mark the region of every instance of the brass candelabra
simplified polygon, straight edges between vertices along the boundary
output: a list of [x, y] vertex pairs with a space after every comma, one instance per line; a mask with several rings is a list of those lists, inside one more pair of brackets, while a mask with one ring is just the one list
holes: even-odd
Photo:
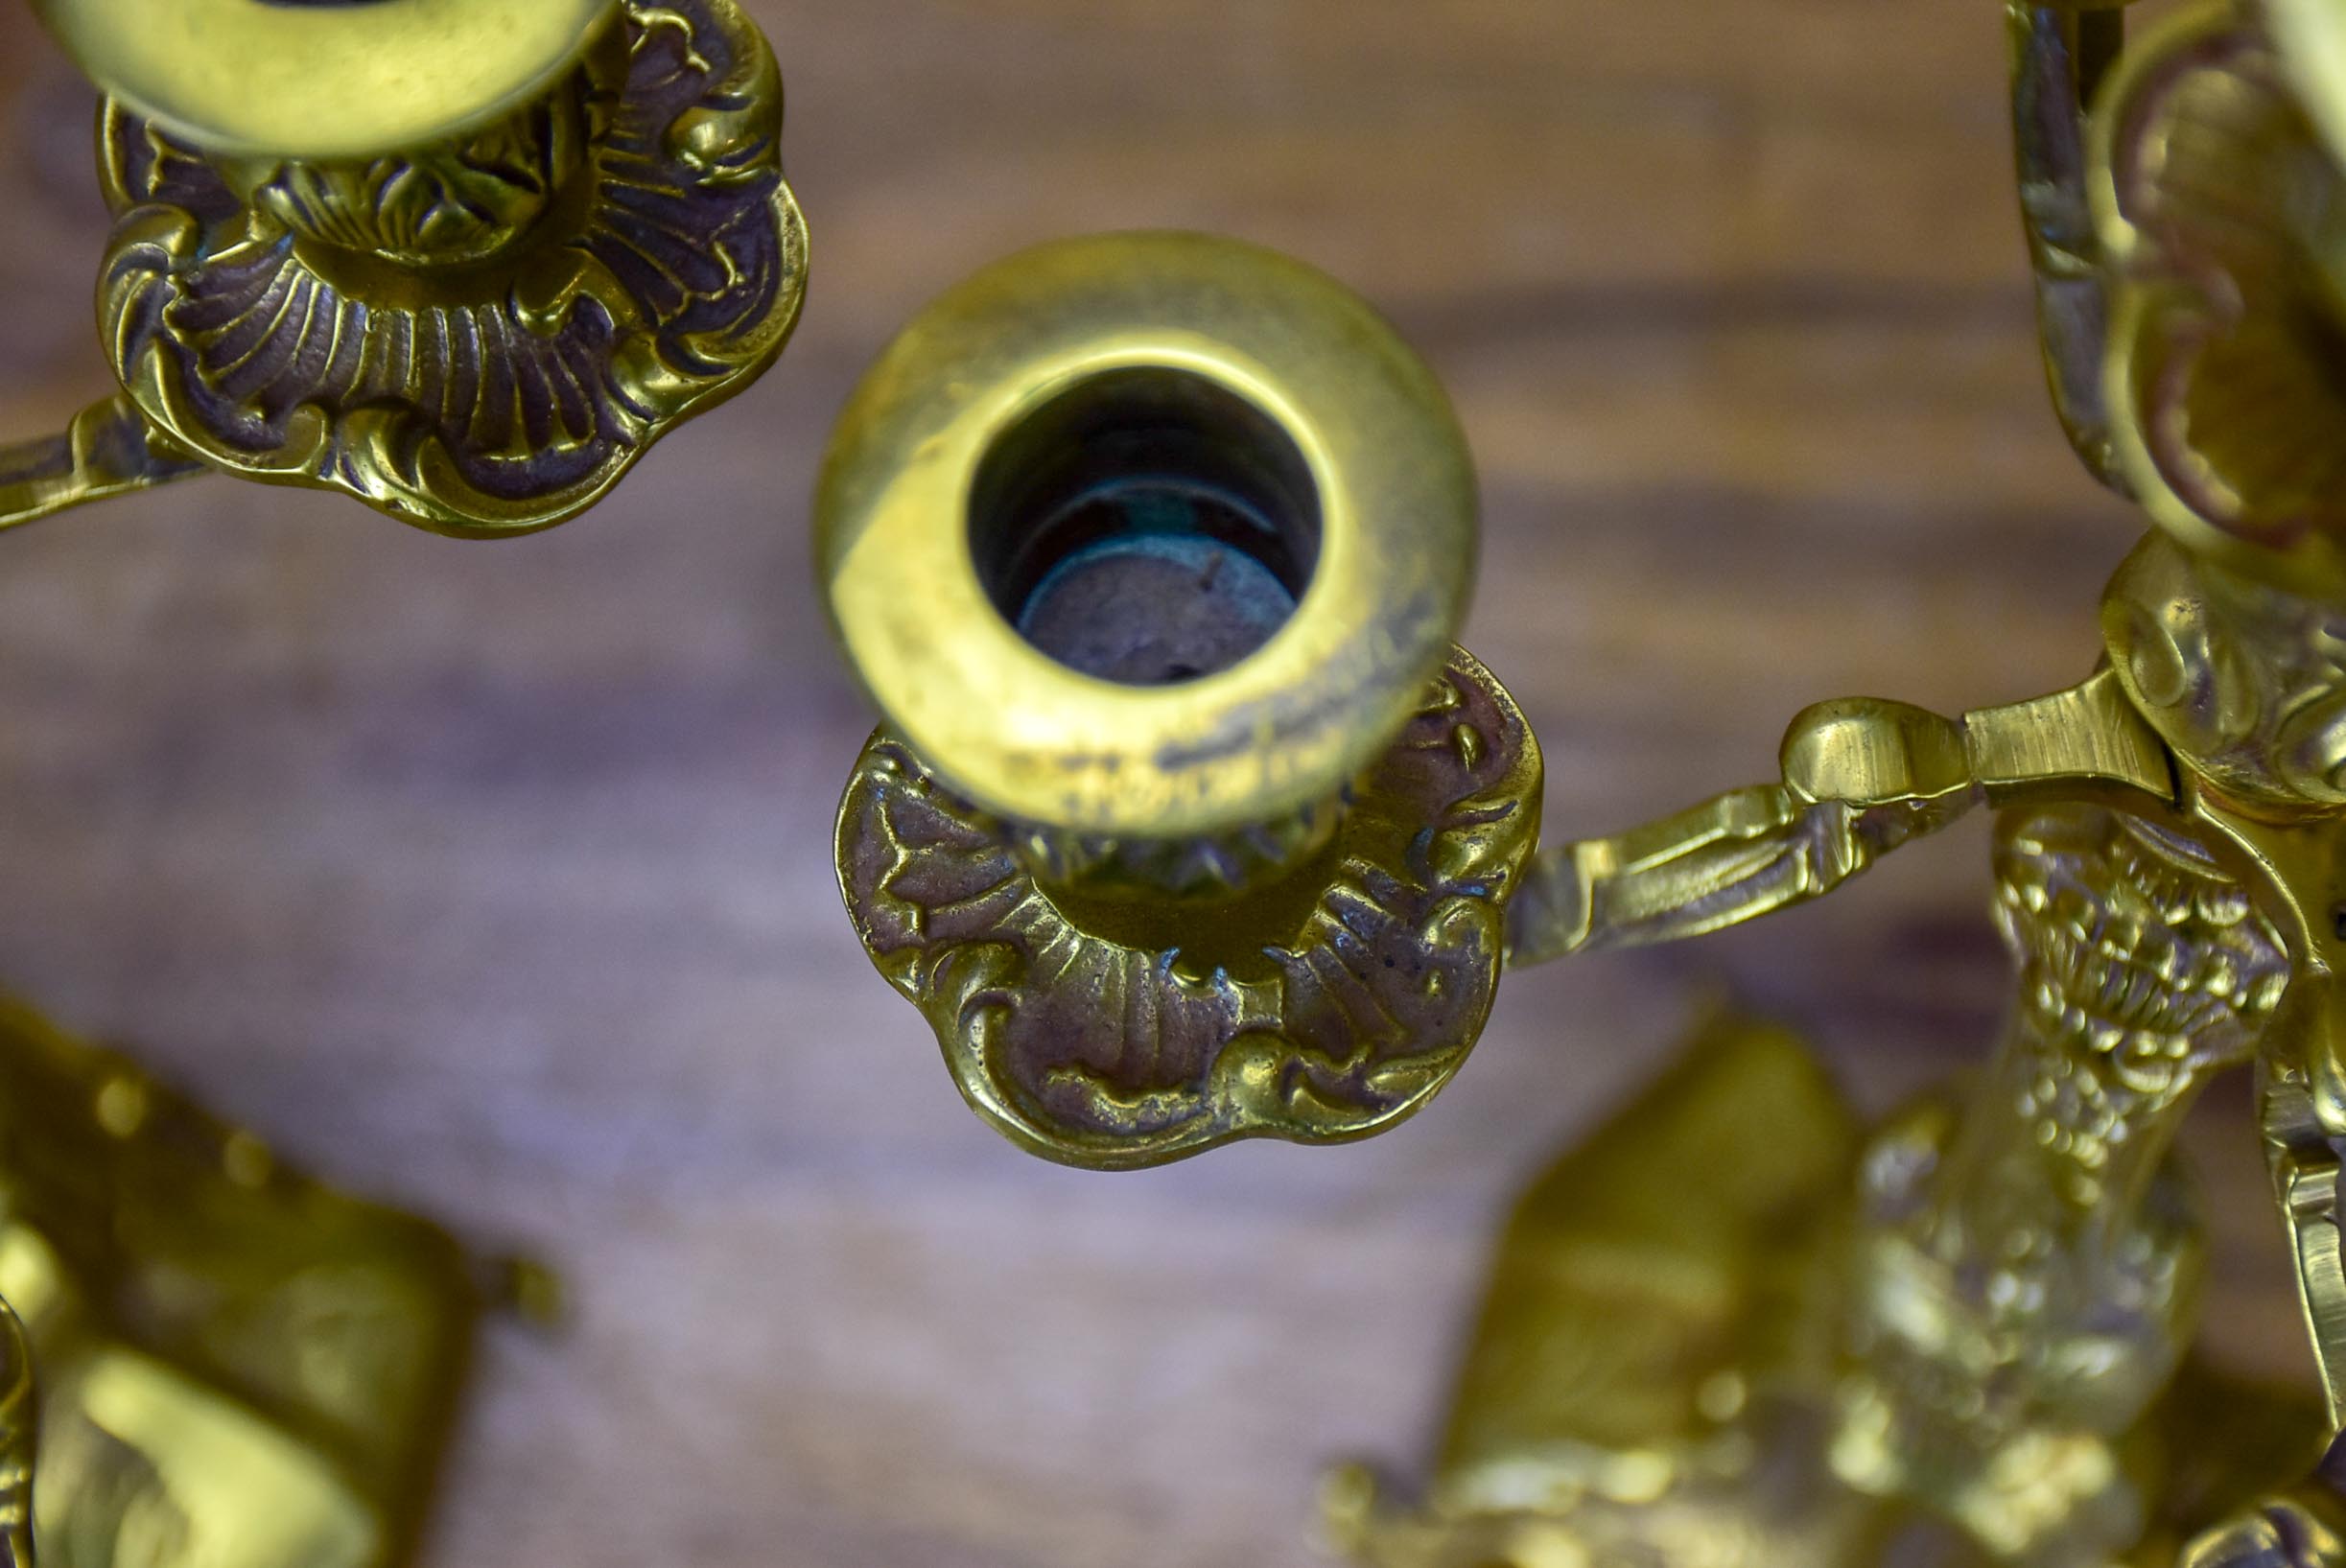
[[[1325, 1143], [1371, 1135], [1421, 1109], [1465, 1063], [1506, 967], [1706, 933], [1830, 893], [1904, 842], [1994, 808], [1997, 919], [2018, 967], [2010, 1018], [1981, 1074], [1868, 1129], [1790, 1036], [1731, 1018], [1529, 1193], [1508, 1233], [1439, 1466], [1421, 1503], [1394, 1503], [1360, 1470], [1331, 1481], [1327, 1517], [1346, 1549], [1387, 1568], [1755, 1568], [1829, 1563], [2346, 1565], [2346, 1034], [2337, 998], [2346, 901], [2346, 12], [2337, 0], [2195, 0], [2129, 39], [2121, 5], [2009, 6], [2017, 164], [2055, 412], [2085, 465], [2153, 525], [2102, 597], [2103, 661], [2068, 690], [1946, 717], [1878, 697], [1823, 702], [1792, 720], [1774, 779], [1616, 835], [1541, 844], [1538, 745], [1501, 683], [1455, 642], [1474, 573], [1475, 476], [1439, 383], [1365, 304], [1317, 271], [1230, 241], [1154, 233], [1062, 242], [992, 268], [936, 303], [882, 356], [848, 407], [817, 490], [816, 573], [842, 645], [883, 718], [850, 777], [836, 833], [840, 888], [875, 965], [924, 1013], [972, 1107], [1029, 1151], [1094, 1169], [1146, 1166], [1253, 1135]], [[805, 285], [805, 228], [780, 171], [781, 82], [766, 46], [728, 0], [41, 0], [36, 8], [105, 91], [98, 165], [116, 220], [98, 284], [102, 342], [122, 388], [55, 437], [0, 450], [0, 527], [206, 470], [338, 491], [419, 527], [481, 538], [551, 527], [597, 501], [668, 427], [746, 386], [783, 348]], [[0, 1033], [0, 1548], [14, 1561], [374, 1565], [405, 1556], [481, 1305], [539, 1293], [537, 1275], [487, 1271], [434, 1227], [327, 1193], [122, 1063], [9, 1013]], [[2236, 1386], [2191, 1359], [2205, 1235], [2171, 1144], [2199, 1088], [2231, 1066], [2253, 1067], [2278, 1211], [2295, 1251], [2321, 1398]]]
[[[1504, 968], [1712, 931], [1831, 893], [1884, 854], [1981, 807], [1995, 808], [1996, 919], [2017, 965], [2010, 1017], [1982, 1072], [1871, 1129], [1860, 1125], [1796, 1040], [1733, 1018], [1531, 1192], [1509, 1232], [1440, 1464], [1422, 1506], [1390, 1504], [1363, 1471], [1331, 1483], [1329, 1520], [1349, 1551], [1386, 1568], [1707, 1568], [1916, 1562], [2292, 1568], [2346, 1564], [2346, 1446], [2322, 1452], [2346, 1412], [2346, 1263], [2338, 1229], [2346, 1062], [2336, 974], [2346, 944], [2346, 10], [2331, 0], [2198, 0], [2128, 40], [2118, 6], [2011, 6], [2013, 127], [2049, 374], [2059, 420], [2092, 475], [2137, 502], [2155, 527], [2118, 569], [2100, 604], [2105, 658], [2071, 689], [1949, 718], [1876, 697], [1822, 702], [1793, 719], [1776, 778], [1614, 836], [1539, 845], [1539, 752], [1498, 681], [1453, 643], [1473, 551], [1473, 480], [1432, 376], [1356, 300], [1297, 265], [1220, 241], [1136, 235], [1050, 246], [988, 271], [939, 301], [879, 362], [844, 414], [817, 497], [817, 568], [842, 645], [884, 718], [849, 780], [836, 846], [845, 902], [877, 968], [926, 1015], [970, 1104], [1028, 1150], [1094, 1169], [1155, 1164], [1250, 1135], [1320, 1142], [1372, 1134], [1422, 1107], [1466, 1060]], [[2325, 1402], [2233, 1385], [2190, 1359], [2205, 1239], [2172, 1139], [2201, 1088], [2235, 1066], [2253, 1068], [2277, 1208], [2294, 1247]]]

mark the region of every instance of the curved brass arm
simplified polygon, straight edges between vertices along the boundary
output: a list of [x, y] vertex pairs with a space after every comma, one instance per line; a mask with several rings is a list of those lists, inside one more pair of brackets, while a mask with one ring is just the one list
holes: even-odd
[[2054, 410], [2074, 449], [2099, 481], [2122, 492], [2126, 488], [2116, 468], [2101, 376], [2109, 316], [2105, 269], [2088, 197], [2087, 114], [2099, 84], [2123, 49], [2123, 12], [2114, 7], [2053, 6], [2010, 0], [2006, 9], [2010, 56], [2009, 86], [2018, 190], [2035, 284], [2040, 345]]
[[1667, 942], [1721, 929], [1823, 896], [1900, 844], [1946, 827], [1977, 804], [1996, 806], [2047, 797], [2173, 805], [2176, 781], [2167, 750], [2127, 701], [2113, 673], [2103, 668], [2079, 686], [2028, 702], [1968, 713], [1958, 722], [1906, 704], [1865, 697], [1818, 704], [1795, 717], [1782, 746], [1782, 783], [1740, 789], [1619, 835], [1543, 848], [1509, 906], [1509, 962], [1520, 966], [1588, 950]]
[[119, 393], [82, 411], [63, 433], [0, 447], [0, 529], [31, 523], [74, 506], [147, 488], [206, 471], [206, 466], [153, 430], [125, 393]]
[[1509, 909], [1509, 964], [1518, 967], [1588, 950], [1663, 943], [1719, 930], [1824, 895], [1899, 843], [1956, 819], [1972, 804], [1967, 789], [1935, 802], [1941, 813], [1893, 806], [1868, 811], [1836, 801], [1804, 804], [1784, 784], [1732, 790], [1686, 811], [1614, 837], [1578, 842], [1542, 851]]

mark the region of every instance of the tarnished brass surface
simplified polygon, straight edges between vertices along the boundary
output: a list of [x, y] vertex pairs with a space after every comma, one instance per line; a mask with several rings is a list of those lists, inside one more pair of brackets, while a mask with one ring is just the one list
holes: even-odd
[[0, 447], [0, 526], [31, 520], [70, 506], [143, 489], [205, 471], [201, 465], [154, 430], [128, 394], [119, 394], [84, 410], [62, 433], [51, 438]]
[[[1475, 551], [1475, 483], [1462, 435], [1434, 377], [1358, 297], [1303, 265], [1238, 243], [1193, 235], [1140, 233], [1062, 242], [997, 264], [945, 295], [909, 326], [871, 370], [842, 414], [816, 497], [816, 567], [825, 600], [850, 663], [890, 725], [971, 799], [1000, 814], [1063, 831], [1163, 838], [1220, 833], [1322, 806], [1383, 753], [1446, 656], [1466, 608]], [[1016, 626], [1054, 570], [1090, 546], [1154, 535], [1233, 546], [1208, 571], [1261, 565], [1280, 579], [1295, 610], [1257, 649], [1220, 667], [1110, 680], [1046, 654]], [[1084, 503], [1132, 491], [1123, 519], [1102, 522]], [[1160, 527], [1142, 506], [1189, 508]]]
[[1247, 1135], [1326, 1142], [1372, 1133], [1417, 1110], [1453, 1074], [1481, 1031], [1499, 976], [1505, 904], [1537, 835], [1541, 776], [1537, 745], [1500, 683], [1450, 641], [1463, 616], [1476, 536], [1472, 474], [1445, 399], [1428, 371], [1355, 296], [1300, 263], [1202, 235], [1142, 234], [1067, 242], [997, 265], [932, 305], [870, 372], [840, 421], [816, 503], [818, 569], [840, 642], [886, 719], [849, 782], [836, 838], [840, 883], [873, 961], [927, 1015], [972, 1106], [1030, 1151], [1098, 1169], [1160, 1163]]
[[48, 1568], [139, 1564], [159, 1568], [374, 1568], [403, 1560], [415, 1541], [484, 1299], [485, 1270], [435, 1226], [336, 1192], [280, 1164], [254, 1134], [221, 1123], [117, 1056], [69, 1040], [13, 1002], [0, 1002], [0, 1294], [23, 1329], [0, 1363], [0, 1523], [12, 1561], [30, 1562], [23, 1523], [29, 1473], [34, 1538]]
[[1456, 648], [1398, 735], [1354, 787], [1330, 843], [1298, 869], [1207, 906], [1144, 893], [1114, 901], [1049, 883], [1021, 854], [1018, 831], [956, 798], [909, 747], [883, 729], [859, 761], [841, 809], [837, 854], [842, 886], [858, 932], [881, 971], [927, 1015], [969, 1103], [1007, 1135], [1040, 1155], [1099, 1169], [1157, 1163], [1248, 1135], [1324, 1142], [1370, 1135], [1419, 1110], [1455, 1072], [1481, 1031], [1496, 988], [1503, 942], [1501, 891], [1513, 883], [1537, 833], [1541, 765], [1529, 731], [1505, 690], [1470, 656]]
[[[67, 461], [54, 440], [0, 452], [0, 528], [132, 487], [211, 470], [344, 492], [399, 520], [446, 534], [483, 538], [545, 528], [593, 504], [668, 428], [739, 390], [773, 362], [795, 324], [806, 274], [806, 229], [781, 170], [782, 82], [765, 41], [730, 0], [467, 6], [441, 0], [375, 0], [357, 6], [216, 0], [186, 7], [131, 0], [56, 0], [43, 14], [107, 92], [98, 147], [104, 190], [117, 221], [98, 287], [103, 346], [147, 430], [141, 442], [118, 402], [78, 423]], [[114, 433], [101, 451], [82, 432], [96, 419]]]

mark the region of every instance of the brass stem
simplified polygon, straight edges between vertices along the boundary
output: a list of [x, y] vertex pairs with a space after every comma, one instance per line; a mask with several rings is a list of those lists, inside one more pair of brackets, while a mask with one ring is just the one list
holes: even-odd
[[31, 523], [69, 508], [206, 472], [206, 467], [156, 433], [125, 393], [84, 409], [61, 433], [0, 447], [0, 529]]

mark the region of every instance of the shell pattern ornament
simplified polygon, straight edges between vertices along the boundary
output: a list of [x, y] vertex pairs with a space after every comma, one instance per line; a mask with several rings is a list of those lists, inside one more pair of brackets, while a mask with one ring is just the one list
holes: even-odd
[[2258, 17], [2225, 1], [2181, 13], [2130, 50], [2096, 108], [2092, 192], [2100, 239], [2113, 269], [2112, 325], [2104, 374], [2119, 469], [2153, 519], [2192, 550], [2289, 591], [2346, 596], [2346, 177], [2293, 86], [2288, 64]]
[[2346, 807], [2346, 605], [2289, 593], [2212, 566], [2161, 534], [2144, 539], [2112, 577], [2100, 608], [2104, 644], [2132, 704], [2157, 731], [2178, 761], [2221, 799], [2256, 816], [2287, 820]]
[[459, 143], [351, 165], [244, 164], [205, 157], [115, 102], [101, 124], [102, 175], [116, 220], [100, 285], [100, 316], [114, 368], [148, 420], [210, 464], [256, 479], [341, 490], [396, 518], [440, 533], [476, 537], [532, 531], [578, 513], [604, 493], [667, 428], [741, 389], [780, 353], [801, 306], [808, 257], [804, 222], [781, 172], [782, 82], [766, 42], [729, 0], [630, 3], [599, 50], [548, 101]]
[[1226, 904], [1100, 905], [1040, 881], [1018, 847], [1027, 834], [963, 801], [884, 729], [860, 756], [840, 809], [837, 862], [848, 910], [877, 968], [928, 1018], [958, 1085], [978, 1113], [1031, 1153], [1101, 1170], [1160, 1164], [1250, 1135], [1318, 1143], [1370, 1135], [1419, 1109], [1459, 1067], [1486, 1020], [1499, 977], [1505, 906], [1537, 836], [1541, 771], [1537, 743], [1506, 690], [1470, 656], [1457, 649], [1397, 740], [1361, 782], [1328, 847], [1279, 880]]

